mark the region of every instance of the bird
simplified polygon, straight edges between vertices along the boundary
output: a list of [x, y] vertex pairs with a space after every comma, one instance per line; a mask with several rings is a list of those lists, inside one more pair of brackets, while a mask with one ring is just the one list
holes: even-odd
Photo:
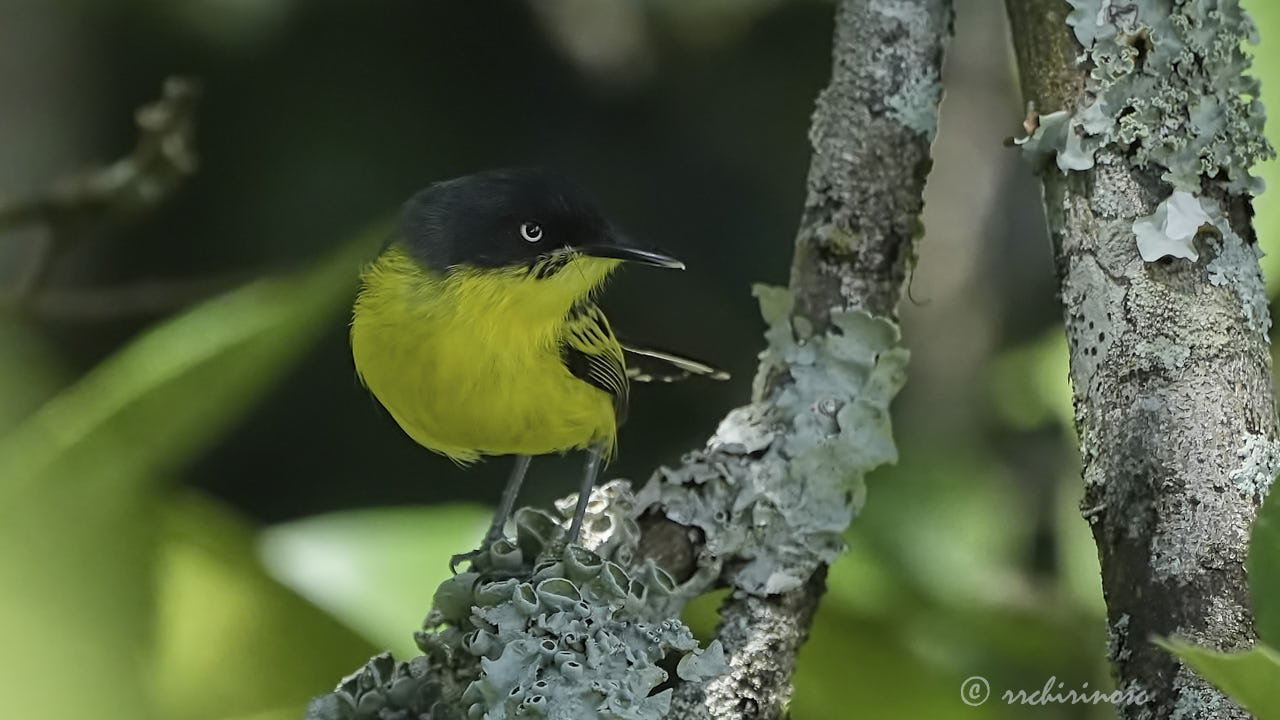
[[579, 185], [557, 172], [543, 168], [504, 168], [436, 182], [412, 196], [404, 206], [398, 227], [375, 260], [364, 268], [352, 312], [350, 343], [358, 378], [412, 440], [464, 467], [486, 456], [514, 456], [514, 464], [489, 529], [478, 549], [452, 557], [450, 568], [483, 553], [502, 537], [532, 457], [584, 450], [586, 461], [566, 543], [577, 543], [591, 490], [601, 467], [616, 454], [618, 430], [628, 413], [631, 381], [667, 381], [693, 375], [726, 380], [728, 373], [682, 355], [620, 342], [595, 298], [605, 282], [623, 263], [684, 270], [684, 263], [666, 254], [638, 246], [606, 220]]

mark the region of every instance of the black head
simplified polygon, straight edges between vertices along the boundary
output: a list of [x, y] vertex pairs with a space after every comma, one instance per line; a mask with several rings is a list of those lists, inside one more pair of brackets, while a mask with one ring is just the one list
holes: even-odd
[[401, 241], [412, 256], [426, 267], [442, 272], [457, 266], [488, 268], [522, 266], [533, 267], [539, 260], [568, 251], [673, 267], [682, 266], [672, 258], [635, 249], [624, 243], [576, 184], [552, 172], [540, 169], [523, 168], [492, 170], [437, 183], [416, 194], [405, 206], [400, 233]]

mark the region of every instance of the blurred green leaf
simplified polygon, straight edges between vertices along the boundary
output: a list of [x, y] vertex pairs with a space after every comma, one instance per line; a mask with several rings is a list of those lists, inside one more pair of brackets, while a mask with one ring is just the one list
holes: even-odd
[[1055, 327], [1036, 340], [1002, 352], [991, 367], [987, 375], [987, 386], [997, 414], [1010, 426], [1018, 429], [1029, 430], [1054, 422], [1071, 431], [1073, 427], [1073, 411], [1068, 362], [1069, 355], [1065, 335], [1060, 327]]
[[0, 507], [0, 661], [0, 688], [6, 717], [48, 720], [145, 720], [152, 717], [143, 683], [152, 599], [150, 581], [154, 512], [151, 501], [128, 487], [83, 498], [55, 484], [25, 495], [21, 506]]
[[0, 316], [0, 436], [15, 426], [48, 399], [64, 381], [65, 376], [54, 354], [37, 334], [15, 319]]
[[171, 470], [203, 449], [232, 423], [302, 351], [322, 326], [351, 298], [361, 257], [367, 255], [367, 241], [344, 248], [308, 272], [295, 277], [260, 280], [207, 302], [145, 333], [52, 400], [0, 442], [0, 500], [10, 504], [17, 494], [54, 480], [82, 484], [138, 484], [160, 471]]
[[1155, 638], [1156, 643], [1183, 660], [1201, 675], [1219, 688], [1260, 720], [1280, 720], [1280, 656], [1273, 648], [1261, 644], [1243, 653], [1225, 653], [1197, 646], [1178, 639]]
[[1264, 502], [1252, 529], [1247, 562], [1248, 579], [1257, 629], [1262, 640], [1276, 647], [1280, 647], [1280, 501], [1277, 497], [1278, 493], [1271, 493]]
[[[1279, 107], [1277, 90], [1280, 86], [1280, 52], [1275, 51], [1280, 45], [1280, 4], [1270, 0], [1243, 0], [1242, 5], [1251, 14], [1263, 43], [1251, 49], [1254, 57], [1253, 74], [1262, 81], [1261, 100], [1270, 108]], [[1280, 233], [1280, 209], [1268, 193], [1262, 201], [1254, 203], [1255, 216], [1254, 223], [1260, 246], [1267, 254], [1261, 261], [1270, 296], [1280, 292], [1280, 247], [1277, 243], [1277, 237]], [[1272, 194], [1280, 187], [1280, 161], [1274, 159], [1258, 164], [1253, 173], [1263, 179]], [[1274, 112], [1267, 119], [1266, 135], [1275, 145], [1277, 137]]]
[[690, 627], [696, 638], [704, 644], [709, 643], [715, 636], [715, 630], [719, 623], [719, 608], [728, 596], [730, 591], [726, 588], [706, 593], [691, 600], [684, 608], [682, 612], [682, 620]]
[[1054, 526], [1059, 580], [1064, 600], [1070, 601], [1082, 611], [1097, 617], [1100, 623], [1105, 616], [1106, 608], [1101, 582], [1101, 571], [1098, 554], [1089, 523], [1081, 517], [1080, 504], [1084, 492], [1077, 464], [1054, 486], [1056, 496]]
[[1001, 713], [1001, 704], [990, 702], [973, 708], [962, 701], [960, 688], [965, 675], [954, 676], [922, 660], [912, 648], [905, 646], [893, 624], [861, 620], [836, 612], [820, 612], [799, 657], [790, 716], [797, 720], [836, 720], [849, 717], [884, 718], [930, 718], [935, 720], [1009, 717]]
[[992, 455], [979, 446], [948, 442], [941, 438], [902, 437], [900, 464], [878, 470], [869, 482], [867, 507], [853, 524], [847, 537], [852, 547], [866, 546], [875, 557], [874, 562], [838, 563], [828, 580], [830, 594], [841, 602], [861, 604], [892, 598], [892, 586], [910, 587], [951, 606], [983, 606], [1027, 593], [1020, 563], [1034, 521], [1022, 509], [1009, 481]]
[[307, 702], [380, 650], [266, 574], [257, 558], [254, 532], [230, 510], [199, 495], [183, 495], [165, 508], [158, 561], [158, 626], [154, 684], [160, 716], [169, 720], [217, 720], [230, 717], [258, 718], [261, 713], [300, 718]]
[[474, 547], [480, 541], [492, 517], [491, 509], [470, 505], [446, 505], [417, 508], [368, 509], [313, 517], [268, 528], [262, 533], [260, 550], [268, 571], [276, 578], [351, 627], [379, 647], [391, 649], [401, 658], [419, 654], [412, 636], [428, 612], [437, 586], [450, 575], [449, 559], [462, 548]]
[[206, 302], [148, 331], [34, 412], [0, 440], [0, 600], [0, 691], [6, 698], [6, 715], [54, 720], [85, 718], [140, 720], [152, 717], [146, 678], [153, 604], [153, 555], [156, 537], [156, 480], [192, 458], [240, 416], [301, 352], [325, 318], [331, 318], [349, 296], [360, 256], [368, 248], [363, 240], [297, 277], [260, 281]]
[[1249, 539], [1249, 555], [1247, 563], [1249, 578], [1249, 594], [1253, 599], [1253, 617], [1263, 641], [1269, 643], [1274, 647], [1280, 647], [1280, 501], [1276, 497], [1279, 493], [1270, 493], [1258, 511], [1258, 519], [1254, 520], [1252, 533]]

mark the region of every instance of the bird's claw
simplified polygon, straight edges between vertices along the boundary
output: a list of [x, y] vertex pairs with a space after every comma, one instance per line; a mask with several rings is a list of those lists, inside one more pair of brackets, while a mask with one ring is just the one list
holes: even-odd
[[473, 562], [475, 558], [483, 554], [488, 550], [487, 546], [483, 546], [474, 550], [464, 553], [453, 555], [450, 559], [449, 566], [452, 574], [458, 574], [457, 566], [465, 561], [469, 562]]
[[450, 570], [454, 575], [458, 574], [457, 566], [464, 561], [471, 561], [474, 570], [475, 559], [489, 553], [491, 547], [499, 540], [505, 537], [500, 531], [496, 532], [491, 530], [483, 540], [479, 547], [469, 552], [453, 555], [450, 560]]

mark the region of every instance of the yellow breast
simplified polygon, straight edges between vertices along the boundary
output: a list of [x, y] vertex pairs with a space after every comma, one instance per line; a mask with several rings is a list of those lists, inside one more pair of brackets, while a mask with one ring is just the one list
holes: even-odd
[[[562, 362], [558, 329], [572, 302], [591, 290], [580, 287], [591, 277], [535, 280], [520, 272], [502, 270], [454, 271], [445, 276], [425, 271], [401, 251], [392, 247], [366, 270], [354, 310], [350, 339], [358, 375], [408, 435], [423, 446], [465, 464], [487, 454], [546, 454], [603, 444], [608, 452], [614, 447], [617, 426], [611, 395], [575, 377]], [[596, 285], [612, 267], [594, 268]]]

